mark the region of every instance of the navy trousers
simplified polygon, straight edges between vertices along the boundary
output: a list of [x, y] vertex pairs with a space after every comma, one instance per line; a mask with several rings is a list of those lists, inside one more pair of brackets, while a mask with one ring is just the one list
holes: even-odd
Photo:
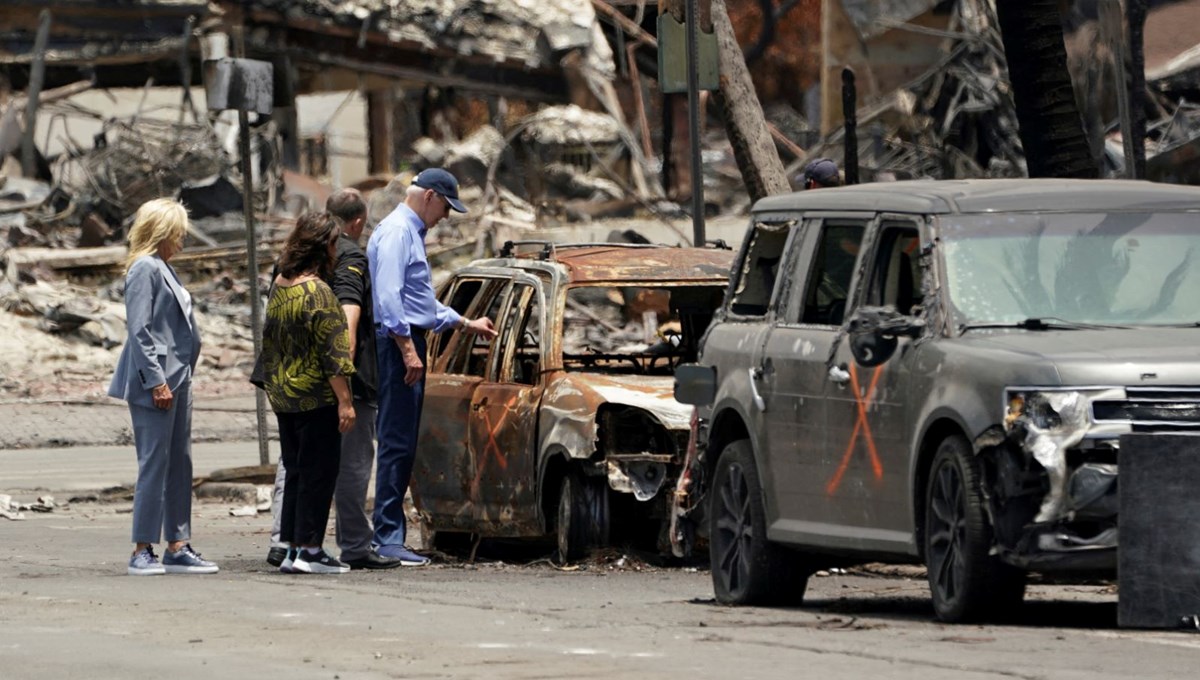
[[[406, 519], [404, 511], [404, 499], [410, 482], [417, 449], [417, 443], [424, 391], [424, 377], [411, 387], [404, 382], [406, 370], [400, 350], [393, 338], [377, 336], [378, 396], [375, 506], [373, 519], [374, 527], [374, 544], [378, 546], [404, 545], [406, 537]], [[424, 361], [426, 357], [426, 339], [424, 333], [414, 328], [412, 338], [417, 353]]]

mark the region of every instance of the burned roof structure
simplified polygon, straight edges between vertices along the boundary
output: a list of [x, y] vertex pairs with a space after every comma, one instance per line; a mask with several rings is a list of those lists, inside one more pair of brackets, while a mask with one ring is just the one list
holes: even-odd
[[41, 10], [51, 11], [51, 25], [45, 55], [47, 88], [94, 76], [100, 87], [142, 86], [150, 76], [159, 85], [181, 84], [180, 58], [186, 48], [189, 60], [198, 61], [200, 48], [187, 40], [190, 19], [201, 33], [244, 27], [247, 56], [275, 61], [288, 60], [295, 66], [297, 92], [354, 88], [362, 74], [380, 76], [394, 81], [438, 85], [538, 101], [565, 101], [568, 93], [558, 60], [569, 51], [582, 50], [586, 67], [610, 74], [613, 68], [611, 51], [601, 35], [589, 0], [365, 0], [342, 2], [331, 0], [147, 0], [135, 2], [112, 0], [0, 0], [6, 19], [0, 30], [0, 70], [18, 90], [27, 83]]

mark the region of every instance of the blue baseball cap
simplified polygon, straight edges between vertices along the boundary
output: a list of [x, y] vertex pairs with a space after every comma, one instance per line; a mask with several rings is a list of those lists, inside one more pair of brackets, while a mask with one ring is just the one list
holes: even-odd
[[441, 168], [432, 168], [421, 171], [413, 180], [412, 184], [419, 187], [432, 190], [445, 198], [452, 209], [461, 213], [468, 213], [466, 208], [459, 199], [458, 190], [458, 183], [455, 177], [449, 172]]
[[821, 157], [812, 160], [803, 168], [802, 181], [805, 185], [811, 180], [822, 186], [828, 187], [837, 186], [842, 182], [836, 162], [828, 158]]

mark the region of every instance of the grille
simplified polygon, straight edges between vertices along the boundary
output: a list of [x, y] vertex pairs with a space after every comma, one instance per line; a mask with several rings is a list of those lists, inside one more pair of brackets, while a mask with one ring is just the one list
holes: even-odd
[[1126, 389], [1127, 398], [1123, 400], [1096, 400], [1092, 406], [1095, 422], [1115, 422], [1130, 423], [1139, 431], [1200, 431], [1200, 388], [1155, 388], [1131, 387]]

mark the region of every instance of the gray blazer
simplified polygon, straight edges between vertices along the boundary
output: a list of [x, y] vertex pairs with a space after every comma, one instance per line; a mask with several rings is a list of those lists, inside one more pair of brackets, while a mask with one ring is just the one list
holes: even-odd
[[174, 391], [192, 376], [200, 354], [200, 334], [181, 284], [168, 264], [155, 254], [136, 259], [126, 276], [125, 297], [128, 336], [107, 394], [135, 404], [153, 407], [152, 388], [165, 383]]

